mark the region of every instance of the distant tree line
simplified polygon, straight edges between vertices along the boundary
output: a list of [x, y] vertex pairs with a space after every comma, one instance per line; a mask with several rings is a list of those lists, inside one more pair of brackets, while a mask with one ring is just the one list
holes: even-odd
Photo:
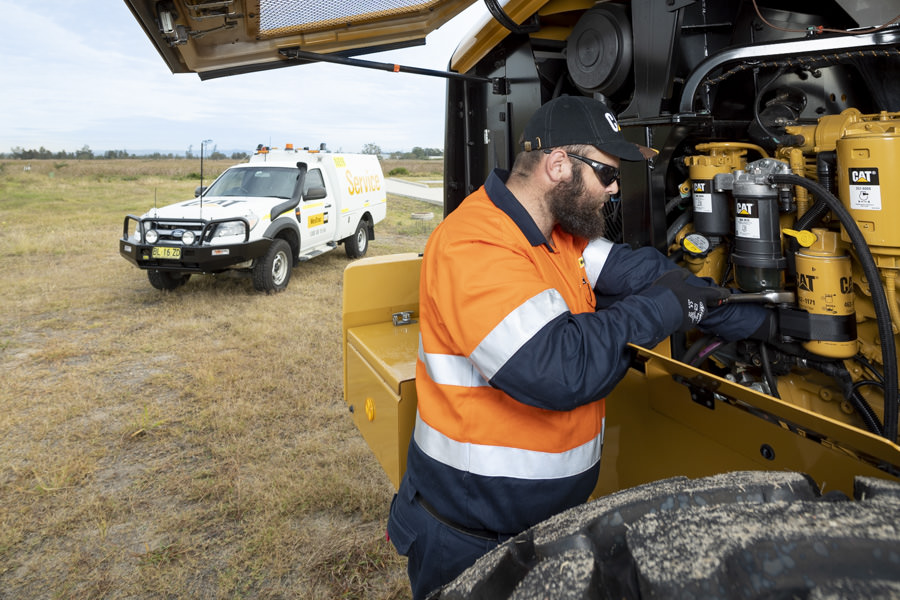
[[[87, 144], [80, 149], [70, 153], [64, 150], [56, 152], [50, 151], [42, 146], [37, 149], [27, 149], [20, 147], [13, 147], [9, 153], [0, 153], [0, 159], [20, 159], [29, 160], [52, 159], [84, 160], [101, 159], [199, 159], [199, 154], [193, 150], [193, 146], [189, 146], [184, 154], [155, 152], [138, 154], [130, 153], [126, 150], [110, 150], [100, 153], [95, 153]], [[397, 151], [385, 153], [377, 144], [365, 144], [362, 150], [363, 154], [377, 155], [382, 158], [399, 159], [424, 159], [443, 156], [443, 149], [414, 147], [409, 152]], [[246, 152], [234, 152], [229, 156], [219, 151], [215, 148], [203, 157], [212, 160], [231, 159], [236, 161], [248, 159], [250, 155]]]
[[[27, 149], [20, 147], [13, 147], [9, 153], [0, 153], [0, 159], [22, 159], [26, 160], [57, 159], [83, 160], [102, 159], [196, 159], [200, 157], [192, 152], [191, 146], [184, 154], [158, 152], [138, 154], [130, 153], [126, 150], [108, 150], [104, 152], [95, 154], [87, 144], [79, 150], [70, 153], [64, 150], [56, 152], [48, 150], [42, 146], [38, 149]], [[212, 160], [218, 160], [230, 157], [214, 148], [211, 152], [203, 157]], [[230, 155], [231, 160], [245, 160], [249, 158], [249, 154], [245, 152], [235, 152]]]
[[433, 157], [443, 156], [443, 150], [438, 148], [428, 148], [414, 147], [410, 152], [396, 151], [385, 154], [378, 145], [371, 143], [364, 145], [361, 154], [371, 154], [376, 155], [382, 158], [386, 156], [391, 159], [426, 159]]

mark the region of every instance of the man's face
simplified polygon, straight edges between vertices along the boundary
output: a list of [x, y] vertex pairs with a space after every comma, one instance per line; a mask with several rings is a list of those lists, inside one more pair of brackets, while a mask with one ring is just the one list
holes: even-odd
[[[585, 179], [584, 170], [591, 170], [586, 164], [573, 160], [572, 176], [569, 180], [561, 182], [549, 192], [548, 197], [550, 211], [553, 217], [563, 230], [573, 235], [589, 240], [602, 236], [605, 231], [605, 222], [602, 210], [603, 205], [609, 200], [610, 194], [609, 188], [618, 185], [618, 182], [604, 188], [592, 171], [589, 178]], [[598, 157], [590, 157], [596, 160], [603, 160]]]

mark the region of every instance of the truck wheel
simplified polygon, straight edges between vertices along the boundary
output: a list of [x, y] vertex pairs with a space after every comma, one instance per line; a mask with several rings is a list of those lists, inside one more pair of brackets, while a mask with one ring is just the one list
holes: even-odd
[[344, 244], [347, 256], [352, 259], [361, 258], [365, 255], [368, 247], [368, 222], [364, 220], [360, 220], [354, 235], [345, 239]]
[[293, 264], [291, 248], [287, 241], [280, 239], [275, 239], [264, 256], [258, 260], [252, 269], [253, 284], [256, 290], [268, 292], [279, 292], [284, 290], [288, 285], [291, 275]]
[[149, 269], [147, 273], [149, 281], [154, 288], [161, 290], [173, 290], [185, 284], [190, 278], [190, 273], [182, 273]]
[[857, 476], [853, 501], [838, 493], [821, 496], [815, 483], [804, 474], [778, 472], [739, 472], [692, 480], [682, 477], [641, 485], [568, 510], [511, 539], [483, 557], [430, 599], [628, 598], [693, 598], [898, 597], [900, 590], [900, 483]]

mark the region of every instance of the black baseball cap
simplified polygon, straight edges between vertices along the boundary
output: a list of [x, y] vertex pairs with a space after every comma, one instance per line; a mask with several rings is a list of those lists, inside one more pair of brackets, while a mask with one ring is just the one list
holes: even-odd
[[583, 96], [561, 96], [551, 100], [540, 107], [526, 124], [523, 136], [523, 147], [525, 151], [544, 150], [560, 146], [581, 145], [592, 145], [604, 152], [628, 161], [639, 161], [651, 158], [657, 154], [656, 150], [627, 141], [622, 134], [615, 116], [602, 101]]

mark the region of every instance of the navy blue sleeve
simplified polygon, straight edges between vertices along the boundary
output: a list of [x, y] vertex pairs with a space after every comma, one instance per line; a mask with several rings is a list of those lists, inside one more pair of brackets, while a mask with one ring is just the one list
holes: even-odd
[[[490, 383], [523, 403], [552, 410], [569, 410], [607, 395], [626, 373], [632, 358], [628, 343], [651, 348], [673, 333], [681, 323], [682, 313], [674, 294], [667, 289], [651, 285], [661, 274], [678, 267], [653, 248], [632, 249], [626, 245], [616, 245], [612, 249], [595, 287], [599, 309], [593, 313], [563, 314], [547, 324], [515, 353], [494, 376]], [[766, 316], [764, 307], [746, 304], [725, 305], [711, 310], [701, 323], [701, 330], [714, 333], [729, 341], [746, 338], [757, 330]], [[699, 286], [713, 285], [710, 281], [691, 275], [688, 283]]]
[[652, 288], [630, 296], [596, 312], [576, 314], [566, 313], [549, 322], [526, 343], [497, 371], [490, 383], [523, 403], [552, 410], [568, 410], [599, 399], [608, 394], [622, 378], [630, 365], [632, 354], [627, 343], [653, 347], [676, 330], [682, 319], [681, 311], [672, 292], [663, 288]]
[[[648, 288], [662, 274], [678, 267], [659, 251], [650, 247], [644, 247], [634, 250], [625, 244], [618, 244], [613, 246], [598, 279], [595, 289], [597, 296], [598, 308], [606, 307], [630, 295]], [[727, 305], [710, 310], [699, 326], [703, 332], [713, 333], [728, 341], [747, 338], [760, 327], [766, 315], [766, 310], [760, 306], [748, 304]], [[691, 285], [707, 286], [714, 285], [709, 281], [692, 275], [688, 281]]]
[[626, 244], [617, 244], [612, 247], [601, 271], [594, 289], [597, 295], [598, 303], [603, 302], [607, 305], [618, 300], [646, 289], [659, 277], [664, 273], [677, 267], [655, 248], [645, 247], [634, 250]]

